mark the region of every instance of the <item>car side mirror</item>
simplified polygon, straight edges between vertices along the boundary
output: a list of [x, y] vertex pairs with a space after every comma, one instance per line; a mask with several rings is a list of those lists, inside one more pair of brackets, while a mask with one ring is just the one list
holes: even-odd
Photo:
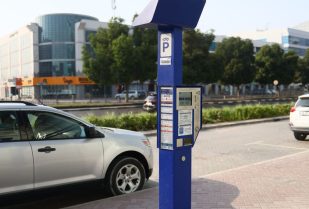
[[97, 134], [97, 132], [95, 128], [95, 127], [92, 126], [87, 128], [87, 133], [89, 138], [96, 138]]

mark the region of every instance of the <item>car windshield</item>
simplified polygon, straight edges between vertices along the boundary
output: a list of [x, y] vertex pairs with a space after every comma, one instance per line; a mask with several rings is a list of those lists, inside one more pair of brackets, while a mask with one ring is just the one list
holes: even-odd
[[309, 98], [302, 98], [301, 99], [300, 98], [296, 104], [296, 107], [309, 107]]

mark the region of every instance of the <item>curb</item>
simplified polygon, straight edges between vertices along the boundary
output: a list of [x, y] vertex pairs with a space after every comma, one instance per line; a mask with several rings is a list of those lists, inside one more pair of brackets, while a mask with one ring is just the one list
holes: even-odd
[[[213, 124], [203, 124], [201, 130], [207, 130], [221, 128], [237, 126], [242, 125], [246, 125], [262, 123], [269, 122], [275, 122], [289, 119], [289, 116], [281, 116], [277, 117], [267, 118], [259, 119], [255, 119], [240, 121], [232, 122], [228, 122]], [[157, 130], [152, 130], [150, 131], [145, 131], [141, 133], [143, 133], [148, 137], [157, 135]]]

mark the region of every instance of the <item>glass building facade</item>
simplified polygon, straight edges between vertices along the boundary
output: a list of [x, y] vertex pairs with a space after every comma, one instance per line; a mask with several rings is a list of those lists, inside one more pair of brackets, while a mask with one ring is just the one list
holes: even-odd
[[309, 46], [309, 38], [306, 38], [298, 37], [294, 35], [290, 35], [286, 36], [282, 36], [282, 45], [287, 45], [290, 47], [284, 47], [285, 52], [290, 50], [296, 52], [298, 56], [303, 56], [305, 55], [307, 50]]
[[41, 77], [64, 76], [76, 76], [75, 63], [75, 23], [79, 22], [83, 19], [88, 20], [93, 20], [98, 21], [98, 19], [96, 18], [84, 15], [68, 14], [51, 14], [38, 17], [35, 21], [39, 26], [39, 71], [35, 76]]

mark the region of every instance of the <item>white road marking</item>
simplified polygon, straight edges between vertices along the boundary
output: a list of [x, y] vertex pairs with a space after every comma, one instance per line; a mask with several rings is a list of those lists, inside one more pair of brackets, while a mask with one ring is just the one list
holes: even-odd
[[302, 148], [290, 146], [281, 145], [277, 145], [271, 144], [263, 143], [263, 141], [257, 141], [255, 142], [250, 143], [244, 145], [246, 146], [255, 145], [257, 145], [266, 146], [278, 148], [283, 148], [292, 149], [305, 150], [309, 150], [306, 148]]
[[214, 175], [221, 174], [227, 172], [234, 171], [250, 167], [254, 166], [268, 163], [280, 160], [287, 158], [288, 158], [305, 153], [308, 153], [309, 151], [309, 149], [305, 149], [307, 150], [303, 151], [280, 157], [263, 161], [262, 161], [255, 163], [242, 166], [235, 168], [233, 168], [221, 171], [215, 172], [210, 174], [202, 175], [204, 176], [199, 176], [199, 178], [206, 178]]
[[307, 148], [303, 148], [288, 146], [280, 145], [276, 145], [263, 143], [260, 143], [256, 145], [268, 146], [277, 148], [281, 148], [294, 149], [305, 150], [309, 150]]
[[245, 146], [257, 144], [264, 142], [261, 140], [262, 141], [257, 141], [245, 144]]

